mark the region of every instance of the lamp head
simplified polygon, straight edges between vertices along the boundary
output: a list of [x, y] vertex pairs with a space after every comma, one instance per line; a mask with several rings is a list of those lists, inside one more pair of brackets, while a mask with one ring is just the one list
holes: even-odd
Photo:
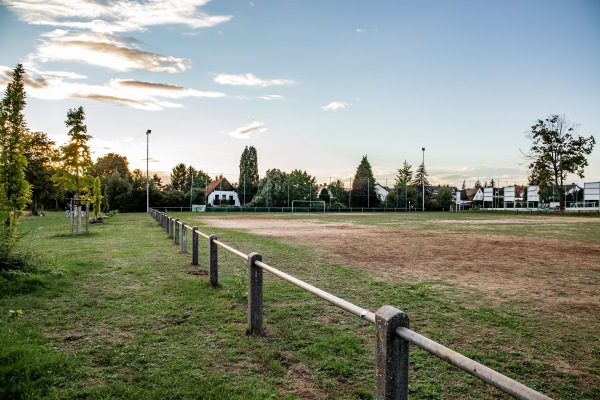
[[422, 149], [423, 153], [425, 151], [425, 147], [423, 147]]
[[151, 130], [147, 130], [146, 134], [150, 134], [151, 132]]

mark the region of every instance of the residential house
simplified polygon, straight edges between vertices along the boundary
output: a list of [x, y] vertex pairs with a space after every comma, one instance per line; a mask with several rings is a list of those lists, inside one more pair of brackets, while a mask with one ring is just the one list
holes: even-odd
[[227, 205], [236, 206], [241, 206], [237, 191], [229, 182], [225, 177], [212, 181], [208, 186], [205, 192], [206, 200], [206, 205], [219, 206], [223, 206]]

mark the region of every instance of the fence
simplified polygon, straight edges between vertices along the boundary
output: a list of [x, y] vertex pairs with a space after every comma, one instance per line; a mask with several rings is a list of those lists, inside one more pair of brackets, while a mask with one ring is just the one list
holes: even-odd
[[407, 314], [391, 306], [384, 305], [374, 313], [333, 295], [279, 270], [263, 262], [260, 254], [254, 252], [246, 254], [217, 240], [217, 236], [202, 233], [198, 229], [155, 209], [150, 209], [150, 214], [174, 240], [176, 245], [181, 245], [181, 253], [187, 253], [187, 242], [188, 230], [192, 235], [192, 265], [198, 265], [199, 236], [208, 239], [209, 255], [209, 279], [212, 286], [218, 286], [218, 248], [220, 247], [247, 261], [248, 269], [248, 334], [260, 334], [263, 330], [263, 288], [262, 283], [263, 271], [268, 272], [313, 294], [350, 313], [375, 325], [375, 359], [374, 400], [408, 399], [408, 388], [409, 344], [413, 344], [510, 395], [518, 399], [550, 399], [550, 398], [510, 378], [409, 329], [409, 318]]

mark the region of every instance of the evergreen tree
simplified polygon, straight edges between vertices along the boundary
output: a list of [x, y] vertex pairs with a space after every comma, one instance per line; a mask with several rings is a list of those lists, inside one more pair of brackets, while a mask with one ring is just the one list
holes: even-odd
[[412, 180], [413, 174], [412, 170], [412, 166], [405, 160], [402, 168], [397, 170], [397, 175], [395, 181], [395, 188], [403, 188], [410, 184]]
[[460, 197], [462, 201], [468, 200], [467, 190], [466, 186], [466, 182], [467, 181], [463, 180], [461, 191], [461, 197]]
[[354, 180], [352, 183], [351, 197], [352, 207], [377, 207], [380, 201], [377, 195], [374, 187], [375, 187], [376, 182], [374, 178], [371, 166], [365, 154], [362, 159], [355, 174]]
[[258, 167], [257, 152], [255, 147], [251, 146], [250, 147], [246, 146], [240, 158], [239, 171], [239, 175], [238, 194], [243, 204], [251, 202], [258, 189], [259, 178]]
[[12, 81], [8, 83], [0, 109], [0, 216], [3, 220], [2, 251], [6, 251], [10, 246], [13, 240], [18, 220], [23, 214], [26, 207], [30, 203], [31, 191], [30, 186], [26, 179], [27, 159], [25, 155], [26, 135], [27, 129], [23, 111], [26, 104], [23, 77], [25, 71], [20, 63], [14, 68]]
[[478, 189], [484, 188], [483, 187], [479, 179], [475, 182], [475, 183], [474, 187]]
[[429, 192], [427, 188], [430, 184], [427, 178], [428, 175], [425, 167], [423, 163], [419, 165], [416, 171], [415, 176], [413, 180], [413, 184], [418, 190], [418, 202], [422, 204], [416, 204], [417, 208], [418, 207], [423, 204], [423, 192], [425, 196], [424, 202], [426, 203], [429, 197]]

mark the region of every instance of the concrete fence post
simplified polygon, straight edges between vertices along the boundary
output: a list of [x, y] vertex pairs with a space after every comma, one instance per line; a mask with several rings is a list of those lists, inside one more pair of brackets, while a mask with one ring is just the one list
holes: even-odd
[[209, 240], [209, 268], [210, 284], [214, 287], [218, 286], [218, 247], [216, 243], [213, 242], [217, 240], [217, 235], [210, 235]]
[[198, 232], [198, 227], [194, 226], [192, 229], [192, 265], [197, 266], [198, 264], [198, 237], [197, 230]]
[[175, 244], [179, 244], [179, 219], [175, 219], [175, 233], [174, 242]]
[[248, 320], [249, 326], [247, 332], [250, 335], [262, 333], [263, 306], [262, 281], [262, 269], [255, 264], [256, 261], [262, 261], [262, 256], [257, 253], [250, 253], [248, 256]]
[[375, 329], [376, 333], [375, 358], [374, 400], [404, 400], [408, 399], [408, 378], [409, 356], [409, 342], [396, 335], [395, 331], [399, 326], [409, 328], [409, 319], [407, 314], [391, 306], [384, 306], [375, 312]]
[[171, 238], [173, 237], [172, 224], [173, 219], [172, 217], [168, 217], [168, 234], [169, 238]]
[[187, 227], [185, 222], [182, 222], [182, 230], [181, 251], [182, 253], [186, 253], [187, 251]]

